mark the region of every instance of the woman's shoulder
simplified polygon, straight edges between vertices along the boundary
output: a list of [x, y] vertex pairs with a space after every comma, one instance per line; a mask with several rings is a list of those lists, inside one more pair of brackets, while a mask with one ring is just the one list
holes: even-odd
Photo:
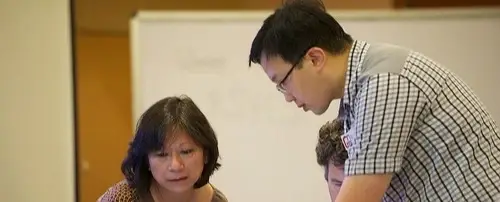
[[107, 190], [102, 196], [101, 195], [97, 201], [98, 202], [134, 202], [138, 201], [136, 190], [130, 186], [126, 180], [122, 180], [111, 187], [107, 189]]
[[213, 194], [212, 201], [210, 202], [228, 202], [227, 198], [226, 197], [220, 190], [215, 187], [216, 186], [211, 185], [213, 189], [214, 193]]

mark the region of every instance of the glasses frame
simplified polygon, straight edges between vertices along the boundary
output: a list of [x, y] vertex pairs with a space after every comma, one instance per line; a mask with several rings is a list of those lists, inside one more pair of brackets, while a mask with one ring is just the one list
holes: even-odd
[[281, 81], [276, 84], [276, 89], [280, 92], [284, 94], [288, 93], [287, 92], [286, 88], [284, 87], [284, 83], [288, 78], [290, 76], [294, 69], [300, 65], [303, 60], [304, 56], [306, 55], [310, 48], [307, 48], [302, 55], [298, 61], [296, 61], [288, 71]]

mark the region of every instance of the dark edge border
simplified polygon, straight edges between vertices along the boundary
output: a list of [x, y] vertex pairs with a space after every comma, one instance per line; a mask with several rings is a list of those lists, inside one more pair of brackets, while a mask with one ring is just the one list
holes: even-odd
[[74, 202], [80, 202], [80, 189], [79, 170], [80, 172], [79, 165], [79, 150], [78, 119], [78, 108], [77, 97], [78, 99], [77, 84], [78, 77], [77, 74], [77, 33], [76, 10], [75, 6], [76, 6], [75, 0], [69, 0], [70, 29], [71, 51], [72, 75], [73, 87], [72, 85], [73, 91], [73, 122], [74, 138], [73, 142], [74, 146], [74, 177], [73, 175], [74, 183]]
[[138, 16], [140, 11], [140, 9], [135, 9], [137, 10], [134, 10], [131, 14], [129, 18], [129, 22], [130, 24], [130, 20]]
[[408, 7], [408, 3], [409, 5], [410, 0], [394, 0], [393, 3], [393, 8], [397, 10], [400, 9], [400, 10], [403, 9], [407, 9]]

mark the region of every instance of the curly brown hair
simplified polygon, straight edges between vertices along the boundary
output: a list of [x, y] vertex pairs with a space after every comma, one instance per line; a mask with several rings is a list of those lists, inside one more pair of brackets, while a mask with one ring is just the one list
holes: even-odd
[[329, 162], [332, 161], [334, 166], [343, 166], [348, 156], [346, 150], [343, 145], [341, 138], [344, 128], [342, 119], [337, 118], [324, 124], [319, 130], [318, 141], [316, 147], [317, 163], [322, 166], [327, 167]]

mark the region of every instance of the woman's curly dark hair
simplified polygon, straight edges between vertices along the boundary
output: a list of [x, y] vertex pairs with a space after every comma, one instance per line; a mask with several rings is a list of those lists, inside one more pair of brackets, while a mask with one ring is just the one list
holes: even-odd
[[149, 169], [148, 154], [161, 150], [166, 139], [176, 130], [182, 130], [189, 134], [194, 141], [204, 149], [204, 154], [207, 161], [200, 177], [194, 185], [194, 188], [199, 188], [207, 184], [212, 174], [221, 166], [218, 162], [219, 157], [218, 142], [216, 135], [208, 120], [198, 107], [187, 95], [167, 97], [155, 103], [144, 112], [138, 122], [135, 135], [129, 147], [126, 158], [122, 162], [121, 170], [126, 178], [129, 185], [136, 190], [140, 198], [149, 198], [149, 190], [153, 177]]
[[327, 167], [329, 162], [332, 161], [335, 166], [343, 166], [348, 156], [347, 152], [343, 145], [341, 138], [344, 131], [343, 120], [338, 118], [334, 120], [325, 124], [320, 128], [316, 148], [317, 163], [322, 166]]

